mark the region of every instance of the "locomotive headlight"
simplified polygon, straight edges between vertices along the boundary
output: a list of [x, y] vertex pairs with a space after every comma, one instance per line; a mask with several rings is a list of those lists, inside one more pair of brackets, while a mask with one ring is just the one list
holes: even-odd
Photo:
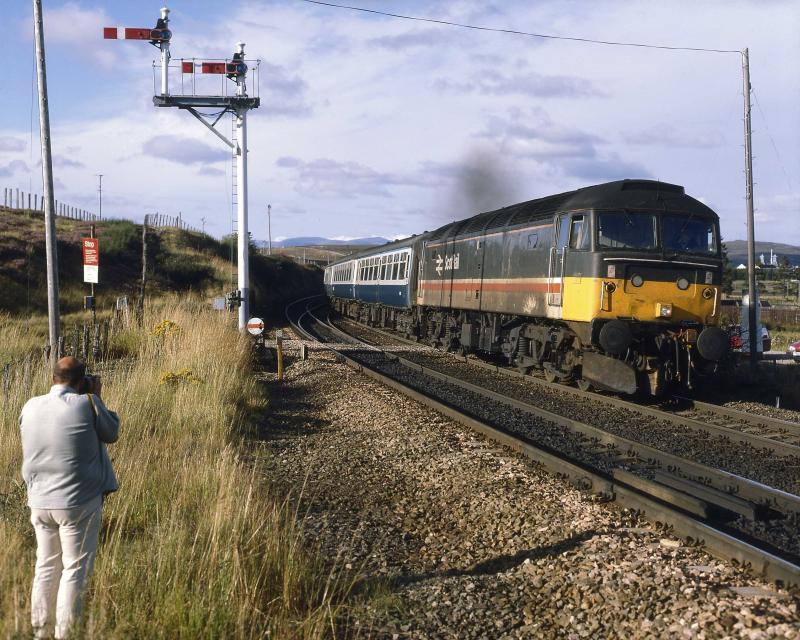
[[790, 345], [788, 348], [789, 353], [790, 352], [794, 352], [796, 349], [794, 345]]
[[703, 289], [702, 296], [705, 300], [709, 300], [713, 297], [714, 293], [713, 289], [706, 287], [708, 288]]
[[631, 284], [635, 287], [640, 287], [644, 284], [644, 280], [642, 276], [638, 274], [634, 274], [631, 278], [630, 280]]
[[688, 289], [690, 284], [688, 279], [684, 277], [680, 277], [676, 282], [677, 286], [680, 290], [684, 291]]
[[670, 318], [672, 315], [672, 303], [656, 303], [656, 316], [662, 318]]

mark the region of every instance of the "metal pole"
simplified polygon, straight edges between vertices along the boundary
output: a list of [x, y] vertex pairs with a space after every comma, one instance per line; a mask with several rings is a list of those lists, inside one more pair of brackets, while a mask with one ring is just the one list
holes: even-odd
[[49, 107], [47, 91], [45, 53], [41, 0], [33, 0], [33, 5], [39, 105], [41, 150], [42, 156], [42, 176], [43, 182], [47, 274], [48, 302], [48, 320], [51, 363], [55, 363], [58, 355], [59, 321], [59, 297], [58, 264], [54, 204], [51, 144], [50, 136]]
[[[249, 244], [248, 221], [247, 160], [247, 129], [246, 124], [247, 108], [238, 108], [235, 113], [236, 134], [237, 190], [238, 246], [237, 265], [238, 287], [241, 298], [239, 309], [239, 330], [244, 332], [249, 316]], [[237, 88], [236, 95], [242, 97], [247, 96], [245, 76], [240, 76], [236, 78]], [[244, 60], [245, 43], [239, 42], [237, 46], [237, 51]]]
[[[169, 40], [160, 42], [162, 72], [161, 85], [161, 94], [165, 96], [169, 95], [169, 80], [168, 75], [170, 55], [169, 46]], [[160, 11], [166, 27], [168, 27], [170, 10], [166, 7], [162, 7]]]
[[239, 330], [245, 330], [249, 314], [249, 241], [247, 212], [247, 142], [246, 123], [247, 109], [241, 109], [236, 111], [237, 169], [237, 195], [238, 241], [237, 270], [238, 276], [238, 287], [241, 298], [239, 310]]
[[748, 308], [750, 364], [754, 370], [757, 366], [758, 355], [756, 347], [760, 338], [757, 321], [757, 295], [755, 265], [754, 210], [753, 195], [752, 154], [750, 84], [749, 61], [749, 51], [746, 47], [742, 52], [744, 111], [745, 165], [746, 193], [747, 228], [747, 253], [748, 275], [749, 309]]
[[268, 255], [272, 256], [271, 228], [271, 204], [268, 204]]

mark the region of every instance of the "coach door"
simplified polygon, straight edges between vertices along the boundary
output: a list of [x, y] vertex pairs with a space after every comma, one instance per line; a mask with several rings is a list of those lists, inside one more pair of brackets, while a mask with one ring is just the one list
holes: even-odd
[[563, 298], [564, 272], [569, 240], [570, 223], [568, 214], [561, 214], [556, 219], [554, 229], [554, 241], [550, 251], [547, 287], [548, 295], [548, 304], [552, 306], [561, 306]]

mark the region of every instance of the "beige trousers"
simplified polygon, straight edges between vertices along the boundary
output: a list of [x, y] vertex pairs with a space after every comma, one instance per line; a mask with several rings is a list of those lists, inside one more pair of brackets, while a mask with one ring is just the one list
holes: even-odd
[[31, 617], [35, 638], [48, 638], [54, 635], [58, 639], [67, 637], [74, 622], [80, 615], [84, 586], [92, 571], [97, 548], [101, 519], [102, 495], [83, 505], [67, 509], [41, 509], [31, 508], [31, 521], [34, 527], [37, 543], [36, 564], [32, 590]]

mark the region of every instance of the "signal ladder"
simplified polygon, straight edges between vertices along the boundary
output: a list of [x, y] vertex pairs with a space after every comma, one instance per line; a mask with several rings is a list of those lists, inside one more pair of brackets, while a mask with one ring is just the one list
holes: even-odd
[[230, 255], [231, 267], [230, 274], [232, 286], [234, 283], [234, 267], [236, 259], [233, 240], [238, 229], [238, 184], [237, 153], [238, 143], [236, 135], [236, 117], [233, 112], [231, 115], [231, 140], [234, 144], [231, 157], [231, 171], [232, 181], [230, 210], [231, 232], [231, 244]]

